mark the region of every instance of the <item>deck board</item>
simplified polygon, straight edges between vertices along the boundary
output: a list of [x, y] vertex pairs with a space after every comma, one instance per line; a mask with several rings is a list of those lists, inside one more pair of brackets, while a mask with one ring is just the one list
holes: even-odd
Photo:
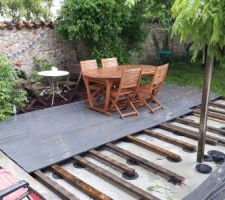
[[[159, 98], [166, 109], [159, 111], [155, 114], [150, 114], [144, 107], [140, 111], [140, 117], [133, 116], [122, 121], [116, 113], [109, 117], [88, 109], [83, 101], [23, 114], [19, 115], [15, 118], [6, 121], [0, 122], [0, 149], [3, 151], [12, 159], [28, 172], [31, 172], [68, 158], [74, 155], [109, 142], [113, 141], [144, 129], [152, 127], [164, 122], [185, 114], [191, 112], [190, 108], [201, 103], [201, 90], [197, 89], [180, 87], [173, 85], [165, 85], [159, 97]], [[212, 94], [210, 99], [215, 99], [219, 95]]]

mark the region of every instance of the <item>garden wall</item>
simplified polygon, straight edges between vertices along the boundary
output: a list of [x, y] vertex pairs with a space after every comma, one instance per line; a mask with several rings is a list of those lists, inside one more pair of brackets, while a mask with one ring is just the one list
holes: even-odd
[[[76, 43], [76, 46], [74, 43], [62, 40], [56, 33], [53, 26], [47, 26], [43, 25], [38, 27], [34, 25], [27, 26], [22, 27], [18, 26], [10, 26], [6, 25], [2, 27], [0, 23], [0, 52], [5, 54], [17, 67], [20, 67], [25, 70], [30, 74], [31, 70], [34, 65], [33, 61], [33, 57], [39, 57], [43, 59], [47, 59], [51, 64], [59, 68], [64, 68], [68, 69], [70, 67], [74, 64], [79, 63], [78, 59], [83, 59], [88, 58], [88, 52], [86, 47], [81, 43]], [[155, 33], [158, 42], [160, 47], [162, 47], [162, 42], [165, 36], [164, 31], [160, 29], [159, 25], [154, 24], [150, 24], [149, 28], [151, 32], [143, 45], [144, 49], [143, 56], [133, 54], [133, 61], [137, 63], [150, 63], [152, 64], [157, 62], [158, 58], [155, 45], [152, 39], [152, 33]], [[180, 42], [176, 39], [171, 39], [169, 43], [170, 48], [174, 51], [176, 56], [182, 56], [185, 52], [185, 48], [178, 43]], [[78, 51], [79, 58], [77, 57], [77, 53], [76, 48]]]

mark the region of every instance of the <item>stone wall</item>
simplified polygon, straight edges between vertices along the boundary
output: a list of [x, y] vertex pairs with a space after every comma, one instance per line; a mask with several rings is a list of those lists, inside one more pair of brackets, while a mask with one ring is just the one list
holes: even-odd
[[[133, 54], [135, 55], [131, 56], [133, 57], [133, 61], [137, 63], [145, 63], [156, 64], [160, 63], [159, 58], [159, 54], [157, 53], [158, 47], [156, 47], [159, 46], [159, 49], [162, 49], [163, 47], [164, 40], [166, 39], [166, 35], [165, 32], [162, 27], [158, 24], [151, 23], [150, 25], [149, 23], [149, 34], [146, 39], [143, 45], [143, 50], [144, 48], [143, 54], [142, 56]], [[169, 42], [168, 40], [169, 48], [169, 49], [173, 51], [173, 57], [182, 57], [186, 55], [187, 53], [187, 49], [186, 51], [185, 45], [181, 44], [179, 38], [174, 37], [172, 38], [169, 37]], [[153, 34], [155, 36], [155, 40], [153, 36]], [[157, 41], [158, 43], [158, 45], [156, 43]]]
[[[29, 74], [34, 66], [33, 57], [37, 57], [48, 60], [48, 62], [55, 66], [59, 68], [67, 68], [76, 63], [79, 63], [74, 45], [74, 44], [70, 42], [64, 41], [56, 34], [54, 29], [43, 27], [45, 28], [31, 29], [23, 29], [19, 30], [15, 28], [11, 30], [6, 29], [0, 30], [0, 52], [5, 54], [16, 66], [24, 70]], [[78, 43], [78, 48], [81, 48]]]
[[[48, 60], [51, 64], [59, 68], [64, 68], [68, 69], [74, 64], [79, 63], [77, 55], [76, 48], [79, 52], [79, 58], [84, 59], [88, 58], [88, 51], [86, 47], [81, 43], [76, 43], [76, 46], [73, 42], [64, 41], [59, 37], [53, 28], [44, 27], [24, 29], [16, 29], [15, 27], [10, 29], [0, 29], [0, 52], [5, 54], [17, 67], [20, 67], [25, 70], [30, 74], [31, 71], [34, 66], [33, 57], [37, 57]], [[134, 63], [148, 63], [153, 64], [158, 62], [158, 56], [156, 52], [156, 46], [152, 38], [152, 34], [154, 33], [159, 44], [160, 48], [162, 48], [163, 41], [165, 37], [164, 31], [156, 24], [150, 24], [149, 29], [150, 33], [143, 45], [144, 49], [143, 56], [135, 55], [135, 53], [132, 57]], [[170, 50], [173, 50], [176, 56], [181, 56], [185, 54], [185, 47], [179, 44], [179, 40], [174, 38], [169, 41]]]

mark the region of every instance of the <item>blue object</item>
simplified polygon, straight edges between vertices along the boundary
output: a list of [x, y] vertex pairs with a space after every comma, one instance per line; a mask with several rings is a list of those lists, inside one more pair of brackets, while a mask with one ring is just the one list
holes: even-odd
[[209, 165], [203, 164], [200, 164], [196, 165], [196, 170], [201, 173], [206, 174], [210, 173], [212, 170], [212, 169]]
[[224, 162], [225, 160], [225, 154], [222, 152], [215, 150], [210, 150], [212, 151], [208, 151], [208, 154], [212, 156], [213, 160], [216, 162]]

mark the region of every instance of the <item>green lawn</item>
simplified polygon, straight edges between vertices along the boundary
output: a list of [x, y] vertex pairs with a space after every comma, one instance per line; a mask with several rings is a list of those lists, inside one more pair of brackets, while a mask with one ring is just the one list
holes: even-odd
[[[202, 67], [200, 62], [196, 63], [187, 64], [183, 62], [172, 62], [170, 65], [166, 80], [167, 83], [176, 83], [177, 85], [186, 86], [202, 87], [203, 84], [204, 68]], [[213, 76], [212, 83], [211, 91], [216, 92], [220, 94], [225, 96], [225, 68], [224, 69], [220, 67], [215, 67], [213, 72]]]

